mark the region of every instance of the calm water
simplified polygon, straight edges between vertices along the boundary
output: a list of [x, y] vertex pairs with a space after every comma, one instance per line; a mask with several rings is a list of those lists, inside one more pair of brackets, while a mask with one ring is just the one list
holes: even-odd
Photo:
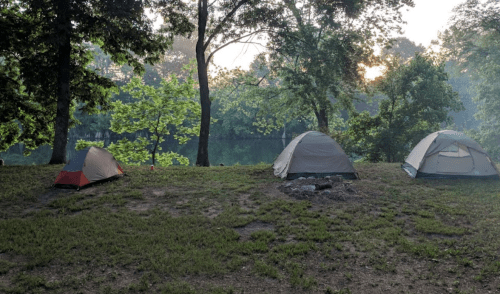
[[[246, 165], [251, 165], [261, 163], [273, 163], [276, 158], [290, 141], [288, 138], [284, 143], [282, 139], [240, 139], [234, 140], [214, 139], [210, 139], [209, 144], [209, 159], [212, 165], [218, 165], [222, 163], [225, 165], [233, 165], [237, 164]], [[52, 150], [50, 146], [43, 146], [32, 152], [30, 156], [26, 157], [22, 156], [22, 146], [16, 145], [10, 148], [7, 152], [0, 153], [0, 158], [4, 159], [6, 165], [20, 165], [47, 164], [52, 154]], [[195, 165], [198, 146], [198, 139], [194, 138], [184, 145], [178, 145], [174, 143], [164, 142], [162, 145], [163, 151], [174, 151], [189, 158], [190, 165]], [[71, 159], [76, 152], [74, 148], [77, 139], [69, 140], [67, 151], [67, 159]], [[109, 145], [110, 141], [105, 142], [105, 146]]]

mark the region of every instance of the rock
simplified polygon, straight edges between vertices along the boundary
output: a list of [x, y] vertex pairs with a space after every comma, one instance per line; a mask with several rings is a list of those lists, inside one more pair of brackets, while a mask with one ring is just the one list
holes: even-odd
[[330, 181], [335, 182], [343, 182], [343, 177], [341, 176], [332, 176], [330, 179]]
[[330, 176], [325, 176], [326, 179], [330, 179], [332, 177]]
[[293, 185], [293, 183], [289, 182], [285, 184], [284, 187], [289, 187]]
[[302, 185], [300, 189], [304, 191], [315, 191], [316, 188], [315, 185]]
[[307, 178], [303, 177], [300, 177], [295, 180], [304, 180]]
[[324, 191], [320, 194], [323, 195], [330, 195], [331, 193], [331, 191], [327, 190], [325, 191]]
[[315, 177], [311, 176], [306, 179], [315, 179]]

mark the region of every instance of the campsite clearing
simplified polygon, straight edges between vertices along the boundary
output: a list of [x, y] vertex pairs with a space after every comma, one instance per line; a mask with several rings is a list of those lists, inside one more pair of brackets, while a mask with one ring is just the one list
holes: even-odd
[[287, 182], [274, 177], [272, 167], [268, 165], [198, 168], [194, 167], [158, 168], [123, 166], [126, 176], [115, 181], [91, 186], [80, 190], [50, 188], [62, 166], [0, 166], [0, 293], [221, 293], [493, 293], [500, 290], [500, 181], [486, 180], [435, 180], [410, 178], [397, 164], [378, 163], [362, 163], [354, 165], [362, 180], [344, 180], [343, 197], [328, 197], [327, 201], [316, 201], [314, 194], [308, 195], [308, 200], [300, 200], [278, 190]]

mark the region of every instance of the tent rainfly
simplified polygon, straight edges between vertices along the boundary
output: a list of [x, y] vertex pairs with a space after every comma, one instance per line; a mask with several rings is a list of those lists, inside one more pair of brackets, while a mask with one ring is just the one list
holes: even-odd
[[445, 130], [432, 133], [420, 141], [411, 152], [402, 166], [403, 170], [407, 172], [412, 178], [490, 178], [499, 179], [499, 174], [492, 160], [479, 144], [462, 133], [450, 130]]
[[290, 142], [278, 157], [273, 164], [274, 174], [282, 178], [293, 179], [312, 176], [317, 178], [332, 175], [339, 175], [349, 179], [358, 179], [357, 174], [348, 157], [338, 143], [330, 137], [322, 133], [315, 131], [309, 131], [298, 136]]
[[91, 183], [122, 175], [123, 171], [116, 160], [111, 153], [102, 148], [91, 146], [77, 152], [77, 153], [65, 166], [56, 179], [54, 185], [71, 185], [79, 188]]

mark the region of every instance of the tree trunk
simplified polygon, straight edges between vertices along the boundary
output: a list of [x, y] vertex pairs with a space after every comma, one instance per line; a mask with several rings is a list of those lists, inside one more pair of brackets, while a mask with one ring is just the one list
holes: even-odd
[[154, 167], [155, 163], [155, 157], [159, 141], [159, 136], [157, 136], [155, 144], [153, 149], [151, 153], [152, 153], [152, 164]]
[[152, 151], [152, 164], [154, 167], [155, 163], [155, 159], [156, 147], [155, 145], [155, 150]]
[[317, 118], [318, 122], [318, 127], [320, 131], [326, 134], [330, 133], [329, 132], [328, 118], [327, 111], [324, 109], [320, 109], [318, 113], [316, 113]]
[[196, 46], [196, 53], [198, 74], [200, 89], [201, 117], [200, 133], [199, 138], [198, 151], [196, 163], [197, 166], [210, 166], [208, 155], [208, 145], [210, 121], [210, 113], [211, 103], [209, 95], [208, 77], [204, 43], [206, 23], [208, 14], [207, 5], [207, 0], [199, 0], [198, 9], [199, 16], [198, 17], [198, 40]]
[[70, 30], [71, 32], [70, 5], [68, 0], [59, 0], [57, 3], [57, 14], [56, 29], [59, 37], [58, 52], [58, 91], [57, 108], [55, 124], [55, 132], [52, 157], [49, 164], [59, 164], [66, 163], [66, 150], [68, 134], [70, 102], [70, 71], [71, 49]]
[[387, 145], [383, 148], [386, 148], [386, 154], [387, 162], [393, 162], [393, 157], [394, 157], [392, 153], [392, 151], [390, 147], [390, 145]]

